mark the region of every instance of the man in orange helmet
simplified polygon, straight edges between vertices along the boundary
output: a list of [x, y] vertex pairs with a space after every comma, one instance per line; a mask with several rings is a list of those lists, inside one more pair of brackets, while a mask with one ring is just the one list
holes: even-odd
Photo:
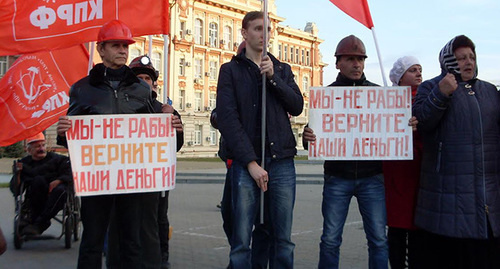
[[66, 188], [68, 183], [72, 181], [71, 169], [68, 157], [47, 151], [44, 133], [40, 133], [31, 137], [26, 140], [26, 150], [29, 155], [16, 162], [16, 173], [11, 181], [11, 188], [16, 196], [17, 188], [12, 185], [17, 183], [17, 173], [20, 173], [20, 178], [27, 188], [25, 196], [30, 212], [30, 218], [22, 221], [26, 221], [27, 226], [23, 227], [21, 233], [28, 235], [39, 235], [51, 225], [50, 221], [65, 205], [67, 193]]
[[[104, 195], [82, 197], [81, 212], [83, 227], [83, 232], [78, 261], [78, 268], [101, 268], [104, 240], [112, 211], [116, 217], [118, 234], [117, 240], [109, 240], [109, 247], [119, 244], [118, 268], [159, 268], [161, 261], [157, 222], [158, 206], [158, 193], [139, 193]], [[70, 103], [67, 115], [124, 114], [147, 113], [154, 113], [152, 93], [148, 84], [142, 80], [138, 79], [134, 73], [126, 64], [128, 57], [128, 46], [134, 42], [130, 29], [123, 22], [116, 20], [112, 20], [101, 27], [97, 39], [97, 50], [103, 62], [95, 66], [90, 72], [88, 76], [75, 83], [70, 90]], [[59, 144], [65, 144], [65, 132], [71, 128], [71, 121], [66, 117], [61, 117], [57, 128]], [[142, 241], [140, 232], [146, 220], [153, 229], [149, 242]], [[156, 253], [149, 253], [148, 258], [144, 258], [144, 245]]]
[[[370, 160], [356, 161], [335, 161], [327, 160], [324, 164], [324, 181], [322, 211], [324, 219], [320, 247], [319, 269], [328, 268], [339, 268], [339, 256], [343, 230], [349, 208], [350, 201], [353, 196], [357, 198], [363, 221], [363, 225], [368, 242], [369, 262], [369, 269], [388, 269], [388, 248], [386, 232], [386, 216], [384, 182], [382, 171], [382, 162]], [[338, 43], [335, 54], [336, 58], [336, 68], [340, 71], [335, 82], [329, 85], [335, 87], [364, 86], [379, 86], [367, 80], [364, 74], [364, 64], [367, 57], [365, 47], [362, 41], [353, 34], [344, 38]], [[309, 141], [315, 141], [316, 137], [313, 130], [306, 126], [303, 135], [303, 144], [306, 149]]]

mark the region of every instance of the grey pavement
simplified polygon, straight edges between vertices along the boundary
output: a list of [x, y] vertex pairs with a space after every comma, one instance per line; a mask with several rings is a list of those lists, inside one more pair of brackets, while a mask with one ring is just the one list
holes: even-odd
[[[169, 203], [169, 218], [174, 231], [170, 244], [170, 261], [173, 269], [218, 268], [226, 268], [228, 261], [229, 246], [222, 229], [222, 222], [219, 209], [215, 206], [220, 202], [223, 185], [224, 168], [178, 170], [178, 181], [175, 189], [171, 191]], [[322, 188], [322, 167], [320, 163], [303, 161], [296, 164], [298, 180], [294, 217], [292, 240], [296, 245], [295, 252], [295, 268], [315, 268], [317, 265], [322, 224], [321, 208]], [[12, 226], [14, 213], [14, 200], [8, 189], [3, 187], [0, 191], [0, 224], [8, 241], [8, 251], [0, 257], [0, 268], [51, 268], [75, 268], [78, 252], [79, 242], [75, 242], [70, 250], [64, 249], [64, 243], [63, 238], [59, 240], [33, 241], [25, 242], [21, 250], [15, 250], [13, 244]], [[353, 199], [344, 231], [343, 244], [341, 250], [341, 268], [367, 268], [367, 247], [361, 220], [355, 199]], [[54, 235], [60, 233], [61, 227], [58, 223], [54, 223], [47, 232]], [[0, 179], [11, 179], [8, 175], [0, 175]]]

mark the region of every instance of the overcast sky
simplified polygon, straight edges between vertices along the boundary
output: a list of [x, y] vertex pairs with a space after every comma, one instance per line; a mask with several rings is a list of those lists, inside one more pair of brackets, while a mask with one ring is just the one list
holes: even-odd
[[[424, 80], [439, 75], [440, 69], [438, 59], [439, 52], [446, 43], [457, 35], [464, 34], [470, 38], [476, 45], [479, 73], [478, 78], [500, 85], [500, 0], [426, 0], [413, 1], [401, 0], [368, 0], [388, 84], [391, 85], [388, 75], [393, 64], [400, 56], [413, 55], [419, 59], [423, 67], [423, 74]], [[315, 22], [319, 30], [319, 38], [325, 40], [320, 47], [324, 62], [330, 65], [325, 68], [324, 77], [325, 86], [335, 80], [338, 72], [335, 68], [334, 52], [337, 44], [343, 37], [353, 34], [362, 39], [367, 49], [368, 57], [365, 64], [365, 73], [368, 79], [382, 86], [383, 82], [373, 36], [370, 30], [341, 11], [328, 0], [275, 0], [278, 15], [287, 19], [281, 24], [303, 30], [307, 22]]]

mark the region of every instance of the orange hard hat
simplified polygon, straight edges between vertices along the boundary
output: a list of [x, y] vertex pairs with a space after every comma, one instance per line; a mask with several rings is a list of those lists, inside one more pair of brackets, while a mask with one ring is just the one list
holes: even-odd
[[30, 137], [26, 139], [26, 144], [28, 144], [39, 141], [45, 141], [45, 137], [43, 133], [39, 133], [34, 136]]
[[357, 37], [353, 35], [351, 35], [342, 39], [338, 44], [336, 49], [335, 54], [336, 57], [344, 55], [350, 55], [367, 57], [365, 47], [362, 41]]
[[107, 41], [123, 41], [128, 44], [132, 44], [136, 42], [132, 39], [132, 34], [130, 28], [122, 22], [118, 20], [111, 20], [102, 26], [98, 34], [97, 42], [99, 43]]

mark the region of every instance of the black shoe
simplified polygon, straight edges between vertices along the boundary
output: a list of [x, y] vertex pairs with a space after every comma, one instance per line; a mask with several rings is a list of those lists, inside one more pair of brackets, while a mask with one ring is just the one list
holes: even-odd
[[167, 261], [162, 261], [161, 266], [160, 268], [163, 269], [170, 269], [170, 263]]
[[39, 227], [37, 225], [33, 224], [29, 224], [22, 230], [22, 234], [25, 235], [40, 235]]
[[162, 254], [162, 260], [161, 267], [159, 268], [164, 269], [169, 269], [170, 267], [170, 263], [168, 261], [169, 257], [169, 253], [167, 252], [163, 253]]

